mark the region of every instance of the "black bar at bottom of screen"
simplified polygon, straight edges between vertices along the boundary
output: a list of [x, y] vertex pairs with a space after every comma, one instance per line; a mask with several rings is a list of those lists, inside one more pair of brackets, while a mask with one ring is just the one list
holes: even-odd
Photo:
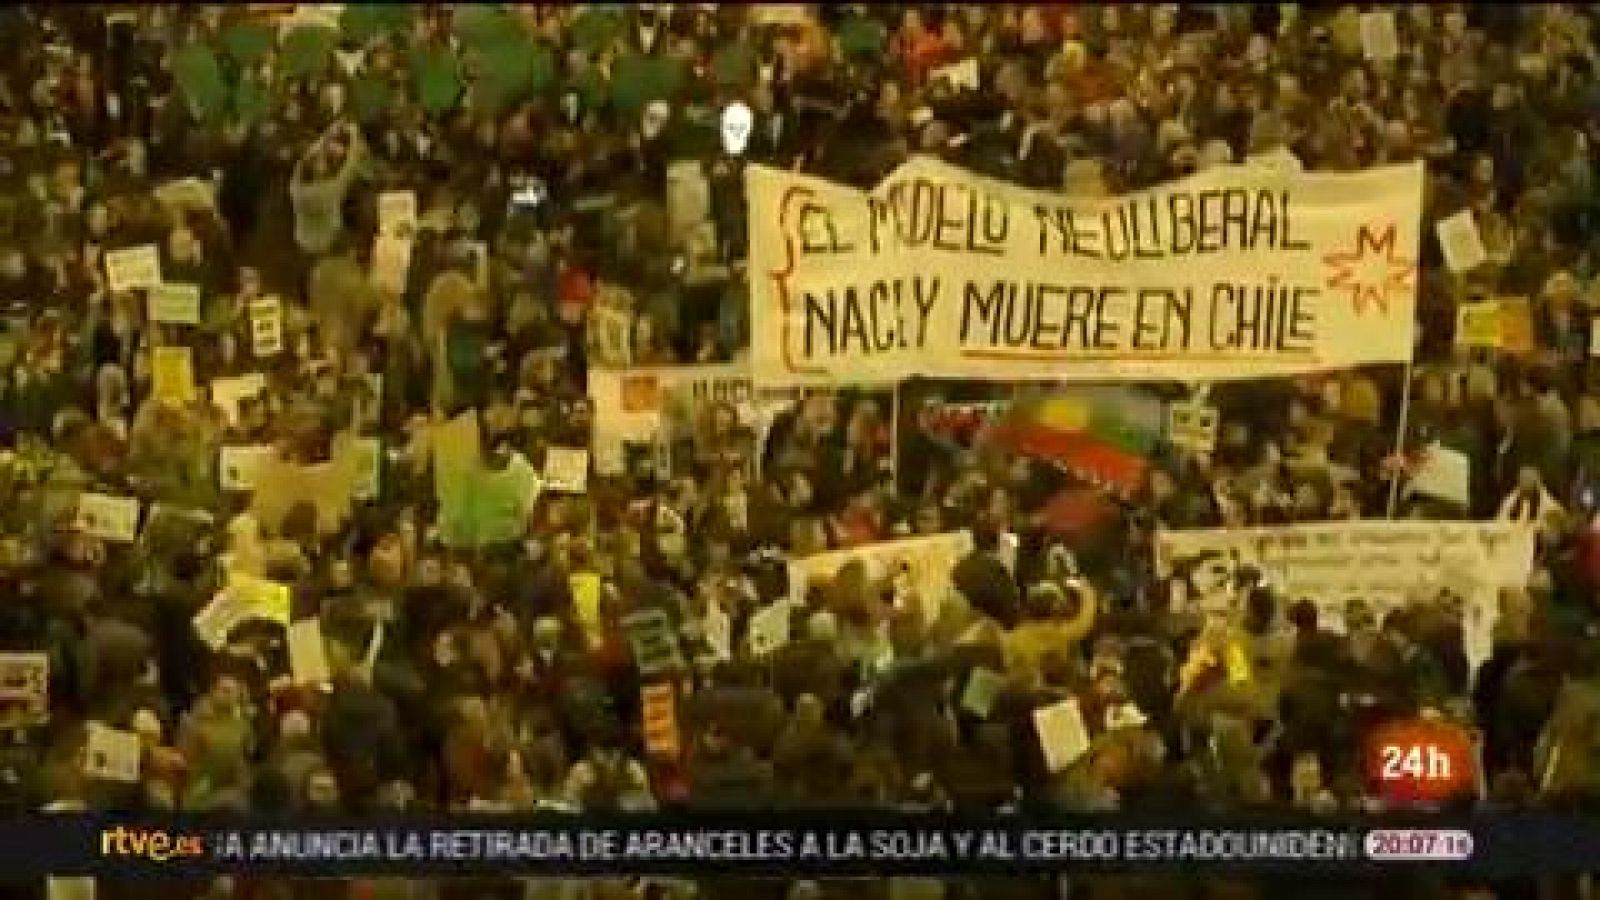
[[1521, 814], [1372, 820], [1205, 818], [1106, 816], [965, 818], [922, 815], [807, 814], [658, 814], [610, 817], [550, 815], [339, 821], [193, 818], [126, 818], [99, 814], [43, 816], [0, 821], [0, 858], [10, 875], [97, 875], [111, 877], [187, 877], [214, 873], [315, 876], [495, 874], [556, 877], [594, 875], [846, 877], [856, 875], [1001, 875], [1154, 871], [1254, 873], [1295, 877], [1364, 876], [1423, 866], [1485, 878], [1600, 870], [1600, 821], [1574, 816]]

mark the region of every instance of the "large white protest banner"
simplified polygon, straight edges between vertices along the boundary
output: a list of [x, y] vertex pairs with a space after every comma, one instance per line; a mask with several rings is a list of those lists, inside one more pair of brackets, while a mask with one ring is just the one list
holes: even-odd
[[1072, 197], [1023, 189], [925, 157], [904, 164], [869, 192], [774, 168], [748, 167], [753, 377], [761, 384], [880, 383], [918, 375], [996, 380], [1163, 379], [1191, 381], [1274, 376], [1404, 360], [1412, 353], [1423, 167], [1416, 163], [1348, 173], [1295, 173], [1258, 166], [1222, 166], [1149, 190], [1116, 197]]
[[895, 582], [897, 596], [914, 596], [920, 602], [925, 623], [936, 622], [947, 598], [953, 589], [952, 572], [957, 563], [972, 552], [974, 545], [970, 532], [961, 531], [936, 535], [879, 542], [790, 560], [788, 570], [791, 603], [803, 605], [811, 585], [830, 580], [850, 562], [859, 561], [866, 567], [867, 577], [874, 581], [888, 579]]
[[1160, 532], [1157, 543], [1158, 574], [1179, 580], [1196, 606], [1217, 612], [1237, 607], [1238, 598], [1232, 588], [1237, 572], [1251, 567], [1289, 603], [1308, 599], [1318, 607], [1320, 626], [1342, 632], [1351, 613], [1362, 606], [1379, 624], [1388, 611], [1415, 603], [1441, 600], [1447, 593], [1461, 602], [1468, 655], [1478, 664], [1489, 655], [1501, 588], [1526, 586], [1534, 558], [1534, 530], [1509, 523], [1375, 521], [1326, 523], [1270, 527]]

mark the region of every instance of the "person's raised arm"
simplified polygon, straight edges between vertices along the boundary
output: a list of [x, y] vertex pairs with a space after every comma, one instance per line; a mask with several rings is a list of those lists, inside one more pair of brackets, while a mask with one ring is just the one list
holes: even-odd
[[1066, 585], [1078, 595], [1077, 608], [1071, 617], [1060, 624], [1059, 628], [1061, 639], [1066, 642], [1076, 643], [1084, 639], [1092, 630], [1098, 615], [1100, 599], [1099, 593], [1087, 579], [1073, 578]]

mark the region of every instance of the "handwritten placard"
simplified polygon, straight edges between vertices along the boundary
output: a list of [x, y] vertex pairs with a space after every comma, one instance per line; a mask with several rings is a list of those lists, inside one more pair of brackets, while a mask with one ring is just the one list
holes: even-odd
[[1463, 303], [1458, 307], [1455, 340], [1456, 345], [1465, 348], [1498, 348], [1501, 344], [1501, 313], [1499, 303], [1492, 299], [1470, 303]]
[[153, 392], [156, 400], [181, 405], [188, 405], [196, 399], [197, 391], [194, 375], [192, 349], [186, 346], [164, 346], [154, 348], [152, 352], [152, 372]]
[[1070, 698], [1054, 705], [1035, 710], [1033, 715], [1035, 727], [1048, 772], [1056, 773], [1068, 768], [1087, 752], [1090, 746], [1090, 737], [1076, 699]]
[[49, 719], [49, 658], [44, 653], [2, 653], [0, 657], [0, 728], [17, 728], [45, 724]]
[[406, 290], [414, 239], [391, 234], [381, 234], [375, 238], [373, 247], [371, 277], [372, 283], [383, 290], [396, 295], [403, 295]]
[[1379, 10], [1360, 14], [1360, 34], [1363, 53], [1366, 59], [1376, 62], [1385, 62], [1393, 60], [1399, 55], [1400, 45], [1394, 10]]
[[1208, 454], [1214, 451], [1218, 434], [1219, 414], [1217, 408], [1201, 403], [1172, 403], [1169, 409], [1169, 441], [1175, 447]]
[[249, 313], [253, 355], [259, 358], [269, 358], [281, 354], [283, 347], [283, 314], [281, 300], [275, 297], [266, 297], [251, 302], [248, 307]]
[[674, 690], [670, 684], [654, 684], [641, 687], [641, 725], [646, 751], [654, 758], [668, 760], [676, 759], [680, 754], [681, 745]]
[[319, 618], [308, 618], [290, 623], [286, 632], [289, 657], [293, 682], [298, 685], [320, 685], [328, 683], [331, 677], [324, 638]]
[[225, 491], [254, 491], [258, 471], [275, 456], [275, 449], [270, 445], [232, 445], [219, 448], [218, 470], [219, 484]]
[[84, 493], [79, 497], [75, 522], [77, 528], [87, 534], [103, 540], [125, 543], [133, 542], [137, 537], [141, 505], [137, 498], [94, 493]]
[[678, 641], [667, 613], [660, 609], [650, 608], [636, 611], [624, 618], [622, 623], [632, 651], [635, 664], [642, 675], [651, 676], [676, 671], [682, 667], [682, 657]]
[[416, 192], [409, 190], [384, 192], [378, 196], [378, 212], [380, 234], [408, 238], [415, 234], [418, 216], [418, 202]]
[[142, 756], [142, 745], [138, 736], [133, 732], [108, 726], [100, 722], [90, 721], [87, 726], [84, 766], [84, 773], [92, 778], [123, 783], [137, 783], [140, 777]]
[[545, 486], [551, 491], [574, 494], [587, 493], [590, 457], [588, 449], [552, 445], [547, 448], [544, 471]]
[[1436, 235], [1446, 264], [1450, 271], [1458, 274], [1471, 271], [1487, 261], [1488, 255], [1473, 213], [1470, 209], [1465, 209], [1437, 222]]
[[749, 616], [747, 638], [750, 651], [757, 658], [767, 656], [789, 641], [792, 612], [792, 605], [787, 600], [780, 600]]
[[142, 289], [151, 290], [162, 284], [159, 250], [153, 243], [104, 253], [104, 265], [108, 288], [115, 293]]
[[197, 284], [162, 283], [149, 290], [147, 307], [149, 317], [152, 321], [163, 324], [198, 325], [200, 321], [200, 290]]

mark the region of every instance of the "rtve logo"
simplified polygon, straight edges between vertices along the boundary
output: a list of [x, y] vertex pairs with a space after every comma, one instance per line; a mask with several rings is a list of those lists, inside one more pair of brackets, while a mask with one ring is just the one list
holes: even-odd
[[161, 829], [140, 829], [119, 825], [114, 828], [102, 830], [100, 834], [100, 852], [103, 857], [134, 858], [156, 862], [196, 858], [203, 856], [205, 852], [204, 840], [201, 835], [177, 834]]

